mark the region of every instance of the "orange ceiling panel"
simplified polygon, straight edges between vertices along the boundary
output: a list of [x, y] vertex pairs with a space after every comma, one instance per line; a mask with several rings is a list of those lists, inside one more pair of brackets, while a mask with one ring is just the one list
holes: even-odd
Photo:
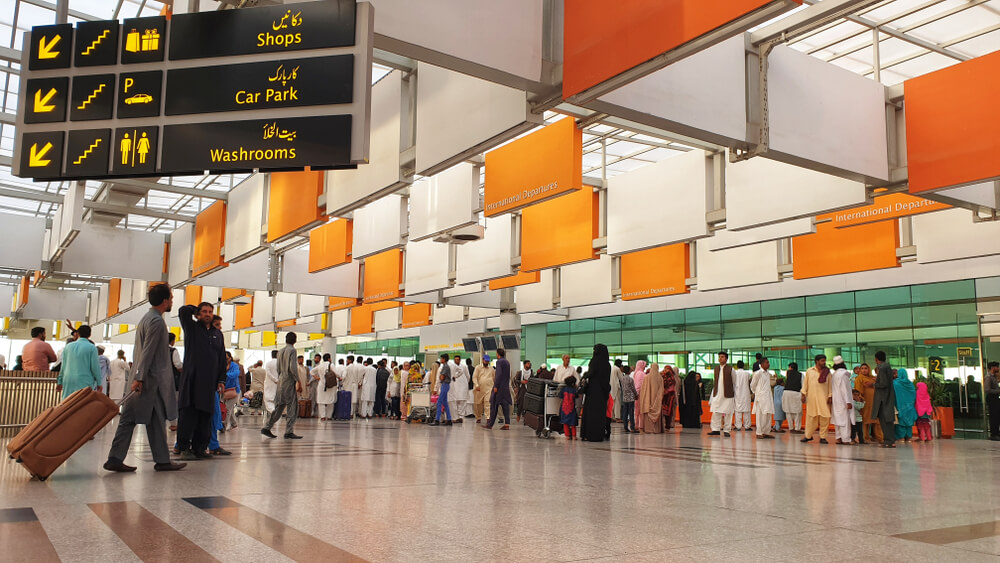
[[830, 223], [817, 224], [816, 233], [792, 237], [792, 255], [793, 275], [794, 279], [802, 279], [896, 267], [900, 265], [896, 252], [899, 245], [899, 233], [897, 221], [883, 221], [851, 227], [836, 228]]
[[337, 219], [309, 231], [309, 272], [313, 273], [350, 262], [351, 258], [353, 239], [353, 221], [348, 219]]
[[489, 290], [496, 290], [524, 285], [540, 282], [540, 271], [534, 271], [532, 272], [521, 272], [508, 276], [495, 279], [489, 281]]
[[852, 208], [818, 216], [817, 221], [830, 221], [834, 227], [839, 228], [886, 220], [946, 209], [952, 206], [903, 193], [895, 193], [876, 197], [872, 205]]
[[296, 172], [276, 172], [270, 174], [268, 211], [267, 240], [271, 242], [281, 239], [323, 219], [323, 212], [318, 203], [319, 196], [323, 193], [324, 179], [324, 171], [298, 171]]
[[427, 326], [431, 324], [432, 304], [417, 303], [413, 304], [404, 305], [402, 313], [402, 328], [410, 328], [423, 326]]
[[364, 274], [363, 299], [365, 303], [371, 303], [403, 297], [403, 292], [398, 288], [403, 280], [403, 251], [399, 249], [391, 249], [366, 258], [364, 264]]
[[678, 294], [689, 293], [685, 282], [690, 276], [690, 247], [686, 242], [622, 254], [620, 263], [622, 299], [627, 301]]
[[227, 265], [223, 258], [223, 250], [225, 243], [226, 215], [227, 209], [225, 201], [218, 201], [198, 214], [195, 224], [195, 233], [192, 262], [192, 275], [196, 276]]
[[596, 258], [593, 241], [599, 235], [598, 194], [588, 187], [552, 200], [531, 206], [522, 210], [521, 233], [521, 270], [530, 272]]

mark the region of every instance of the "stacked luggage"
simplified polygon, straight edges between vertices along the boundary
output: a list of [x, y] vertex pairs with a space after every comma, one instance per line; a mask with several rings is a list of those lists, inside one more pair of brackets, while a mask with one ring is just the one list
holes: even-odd
[[560, 384], [551, 380], [532, 377], [527, 380], [523, 405], [523, 411], [524, 424], [533, 429], [538, 437], [549, 437], [551, 428], [562, 428], [559, 424], [552, 422], [551, 418], [558, 418], [558, 412], [552, 413], [546, 413], [546, 396], [550, 393], [554, 393]]
[[44, 481], [67, 459], [111, 421], [119, 411], [118, 405], [104, 394], [86, 387], [72, 394], [56, 406], [46, 409], [10, 441], [7, 445], [9, 455], [27, 469], [32, 476]]

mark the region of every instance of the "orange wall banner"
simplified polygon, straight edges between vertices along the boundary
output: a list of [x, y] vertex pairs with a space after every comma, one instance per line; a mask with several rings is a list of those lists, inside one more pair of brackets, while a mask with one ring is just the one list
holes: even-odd
[[364, 264], [363, 299], [365, 303], [371, 303], [403, 297], [403, 292], [398, 288], [403, 280], [403, 251], [399, 249], [391, 249], [366, 258]]
[[367, 334], [373, 332], [374, 314], [370, 305], [364, 304], [350, 309], [350, 335], [356, 335]]
[[285, 328], [296, 325], [296, 319], [289, 319], [291, 320], [278, 321], [276, 324], [276, 328]]
[[883, 221], [851, 227], [836, 228], [830, 223], [817, 224], [815, 233], [792, 238], [792, 255], [793, 275], [794, 279], [802, 279], [896, 267], [900, 265], [896, 252], [899, 245], [898, 223], [894, 221]]
[[402, 328], [410, 328], [423, 326], [427, 326], [431, 325], [432, 306], [431, 304], [416, 303], [403, 306], [402, 315]]
[[107, 314], [109, 318], [120, 313], [119, 305], [120, 301], [122, 280], [119, 278], [112, 278], [109, 283], [108, 309]]
[[267, 235], [267, 241], [271, 242], [281, 239], [323, 219], [322, 209], [318, 205], [318, 198], [323, 193], [324, 179], [324, 171], [298, 171], [296, 172], [276, 172], [270, 174]]
[[195, 234], [192, 258], [192, 275], [196, 276], [227, 265], [223, 259], [223, 250], [225, 242], [226, 212], [226, 202], [218, 201], [198, 214], [195, 224]]
[[488, 218], [531, 205], [574, 190], [582, 188], [582, 133], [572, 118], [564, 118], [541, 129], [489, 152], [485, 156], [484, 213]]
[[328, 310], [331, 311], [339, 310], [354, 307], [359, 305], [359, 299], [354, 297], [328, 297]]
[[185, 305], [198, 306], [202, 301], [203, 290], [201, 285], [189, 285], [184, 287], [185, 295]]
[[250, 304], [243, 304], [235, 305], [234, 310], [234, 329], [237, 330], [247, 329], [253, 326], [252, 319], [253, 303], [252, 305], [252, 299]]
[[840, 228], [897, 218], [946, 209], [950, 208], [950, 205], [902, 193], [896, 193], [876, 197], [872, 205], [852, 208], [818, 216], [817, 221], [830, 221], [834, 227]]
[[221, 301], [225, 302], [234, 299], [245, 296], [247, 295], [247, 291], [242, 289], [226, 288], [221, 288]]
[[[21, 278], [18, 289], [17, 302], [15, 309], [19, 310], [28, 304], [29, 294], [31, 283], [31, 276], [25, 276]], [[115, 309], [117, 314], [117, 299], [115, 302]], [[120, 292], [120, 279], [117, 279]]]
[[636, 300], [678, 294], [689, 293], [685, 280], [690, 277], [690, 247], [686, 242], [627, 253], [621, 256], [621, 282], [622, 300]]
[[1000, 104], [979, 101], [994, 99], [1000, 87], [1000, 52], [994, 52], [904, 82], [907, 163], [910, 193], [918, 193], [945, 187], [967, 184], [1000, 177], [1000, 159], [996, 158], [1000, 150]]
[[346, 219], [337, 219], [309, 231], [309, 272], [313, 273], [350, 262], [353, 242], [353, 221]]
[[599, 235], [598, 195], [589, 187], [555, 199], [523, 209], [521, 225], [521, 271], [535, 271], [596, 258], [593, 241]]
[[540, 271], [532, 272], [520, 272], [516, 274], [491, 280], [489, 282], [489, 290], [497, 290], [540, 282]]
[[619, 74], [771, 4], [787, 3], [774, 0], [632, 0], [617, 2], [602, 0], [571, 0], [564, 4], [564, 35], [563, 98], [568, 98]]

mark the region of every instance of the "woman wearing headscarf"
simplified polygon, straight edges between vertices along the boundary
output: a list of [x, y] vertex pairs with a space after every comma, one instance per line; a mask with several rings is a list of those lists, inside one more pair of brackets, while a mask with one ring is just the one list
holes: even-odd
[[674, 422], [677, 397], [678, 379], [672, 367], [668, 365], [663, 370], [661, 379], [663, 384], [662, 402], [662, 406], [663, 427], [664, 431], [671, 430]]
[[642, 419], [641, 433], [662, 433], [662, 405], [664, 392], [663, 379], [659, 374], [658, 364], [652, 363], [649, 375], [644, 378], [639, 393], [639, 414], [636, 419]]
[[584, 404], [580, 438], [585, 441], [598, 442], [605, 440], [607, 421], [606, 413], [611, 386], [610, 381], [611, 367], [608, 349], [604, 344], [595, 344], [593, 355], [588, 366], [588, 380]]
[[930, 421], [933, 415], [934, 409], [926, 382], [918, 382], [916, 385], [916, 413], [918, 418], [916, 423], [919, 435], [915, 441], [932, 441], [932, 436]]
[[642, 393], [642, 384], [646, 376], [645, 370], [647, 363], [643, 360], [638, 360], [632, 373], [635, 386], [639, 394], [636, 400], [636, 429], [640, 431], [643, 429], [643, 417], [638, 409], [640, 404]]
[[697, 378], [698, 373], [694, 371], [689, 371], [684, 380], [680, 390], [680, 420], [683, 428], [701, 428], [702, 406], [700, 391]]
[[913, 384], [909, 379], [907, 372], [904, 368], [900, 368], [893, 383], [895, 393], [896, 409], [898, 413], [898, 421], [895, 425], [896, 438], [909, 442], [912, 437], [912, 429], [917, 420], [916, 399], [916, 390]]

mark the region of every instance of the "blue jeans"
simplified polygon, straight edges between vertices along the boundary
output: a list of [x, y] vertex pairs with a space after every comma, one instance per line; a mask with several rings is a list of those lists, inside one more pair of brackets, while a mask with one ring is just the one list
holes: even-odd
[[215, 394], [215, 407], [212, 422], [212, 426], [209, 443], [209, 450], [215, 450], [220, 448], [220, 445], [218, 441], [218, 431], [222, 426], [221, 410], [219, 406], [219, 396], [217, 392]]
[[621, 414], [625, 430], [635, 431], [635, 424], [634, 409], [635, 403], [634, 402], [623, 402], [621, 405]]
[[437, 409], [436, 420], [440, 422], [442, 421], [442, 408], [447, 417], [447, 421], [451, 421], [451, 415], [448, 403], [448, 396], [450, 388], [450, 384], [446, 383], [441, 383], [437, 404]]

